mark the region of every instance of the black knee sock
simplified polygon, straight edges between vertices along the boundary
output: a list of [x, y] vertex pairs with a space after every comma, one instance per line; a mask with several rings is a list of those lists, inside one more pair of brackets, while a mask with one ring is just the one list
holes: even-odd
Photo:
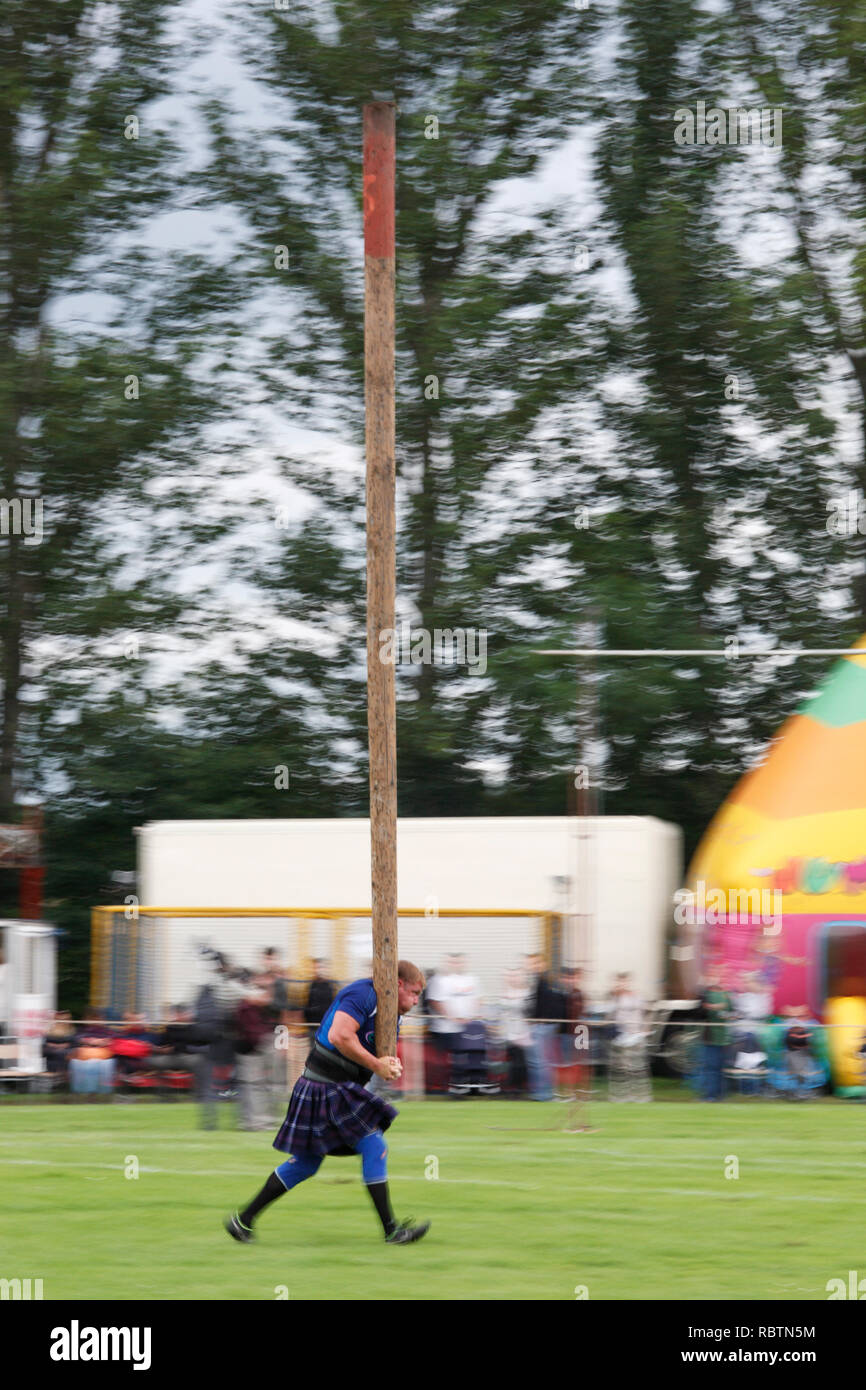
[[274, 1171], [269, 1177], [262, 1189], [243, 1212], [239, 1213], [238, 1219], [245, 1228], [251, 1228], [254, 1218], [261, 1210], [279, 1197], [285, 1194], [287, 1189]]
[[387, 1182], [378, 1182], [371, 1184], [367, 1184], [367, 1189], [382, 1223], [386, 1236], [391, 1234], [397, 1226], [391, 1207]]

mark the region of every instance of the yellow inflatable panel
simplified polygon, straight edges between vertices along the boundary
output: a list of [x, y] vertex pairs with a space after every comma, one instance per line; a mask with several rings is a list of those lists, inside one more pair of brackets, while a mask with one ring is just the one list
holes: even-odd
[[826, 999], [825, 1010], [825, 1020], [828, 1025], [827, 1049], [831, 1064], [833, 1084], [837, 1087], [858, 1087], [864, 1085], [864, 1063], [856, 1054], [866, 1034], [866, 999], [859, 997], [835, 997]]

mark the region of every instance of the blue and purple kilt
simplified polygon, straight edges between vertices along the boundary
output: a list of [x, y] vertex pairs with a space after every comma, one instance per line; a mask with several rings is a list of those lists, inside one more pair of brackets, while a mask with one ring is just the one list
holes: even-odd
[[397, 1116], [397, 1110], [357, 1082], [325, 1083], [301, 1077], [294, 1086], [285, 1119], [273, 1143], [273, 1147], [284, 1153], [308, 1153], [320, 1155], [348, 1156], [354, 1153], [359, 1142], [371, 1133], [387, 1130]]

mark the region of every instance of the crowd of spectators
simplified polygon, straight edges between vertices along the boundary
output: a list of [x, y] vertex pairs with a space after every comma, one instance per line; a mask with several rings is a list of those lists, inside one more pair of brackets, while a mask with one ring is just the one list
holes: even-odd
[[[57, 1013], [44, 1045], [45, 1067], [52, 1082], [78, 1094], [122, 1094], [147, 1088], [166, 1098], [186, 1090], [199, 1100], [203, 1126], [216, 1128], [219, 1099], [236, 1098], [241, 1129], [270, 1130], [279, 1122], [291, 1085], [299, 1072], [313, 1034], [339, 989], [323, 959], [314, 962], [311, 980], [293, 981], [273, 948], [268, 948], [253, 968], [236, 967], [221, 953], [208, 950], [209, 976], [191, 1003], [172, 1006], [161, 1025], [149, 1024], [142, 1015], [127, 1013], [119, 1024], [89, 1019], [75, 1026], [68, 1013]], [[624, 972], [613, 978], [604, 1001], [589, 1007], [579, 968], [550, 969], [541, 953], [530, 954], [503, 974], [499, 991], [485, 997], [463, 954], [453, 952], [427, 974], [426, 989], [403, 1037], [422, 1047], [421, 1087], [458, 1097], [471, 1094], [522, 1096], [541, 1102], [570, 1097], [599, 1068], [610, 1076], [612, 1099], [648, 1099], [649, 1010]], [[695, 1078], [702, 1099], [718, 1102], [733, 1083], [743, 1093], [762, 1091], [769, 1076], [793, 1095], [802, 1095], [823, 1076], [815, 1038], [819, 1026], [804, 1006], [788, 1009], [771, 1021], [772, 988], [778, 973], [778, 958], [762, 949], [754, 970], [734, 978], [721, 966], [708, 967], [701, 988]], [[771, 1056], [767, 1029], [773, 1023], [776, 1057]]]
[[[326, 961], [315, 960], [309, 982], [291, 981], [273, 949], [267, 949], [254, 969], [237, 967], [221, 953], [208, 951], [208, 978], [190, 1004], [170, 1006], [167, 1019], [158, 1026], [131, 1012], [117, 1023], [89, 1018], [76, 1025], [67, 1013], [57, 1013], [44, 1045], [45, 1067], [54, 1083], [76, 1094], [126, 1094], [147, 1089], [167, 1098], [186, 1090], [200, 1101], [203, 1126], [216, 1127], [219, 1099], [237, 1099], [240, 1128], [270, 1130], [281, 1116], [285, 1098], [315, 1030], [335, 997], [338, 985], [329, 975]], [[498, 998], [483, 998], [477, 977], [468, 971], [465, 956], [455, 953], [430, 972], [410, 1035], [423, 1044], [422, 1074], [424, 1087], [457, 1096], [473, 1093], [523, 1095], [542, 1101], [553, 1099], [558, 1076], [576, 1062], [575, 1031], [585, 1009], [579, 969], [551, 972], [537, 953], [506, 972]]]
[[615, 976], [602, 1008], [589, 1011], [580, 968], [570, 966], [551, 971], [542, 954], [528, 954], [521, 965], [507, 969], [496, 997], [482, 999], [478, 978], [468, 972], [463, 955], [449, 955], [440, 969], [427, 972], [427, 986], [419, 1008], [428, 1016], [429, 1059], [427, 1069], [433, 1088], [458, 1096], [471, 1093], [496, 1093], [508, 1096], [524, 1095], [539, 1102], [571, 1098], [587, 1081], [593, 1068], [605, 1064], [612, 1050], [646, 1041], [645, 1004], [634, 994], [628, 974]]
[[[218, 1100], [228, 1098], [237, 1099], [239, 1127], [250, 1130], [271, 1129], [285, 1106], [287, 1049], [279, 1030], [302, 1021], [300, 1007], [291, 1007], [290, 982], [274, 948], [267, 948], [254, 969], [235, 968], [224, 954], [209, 952], [210, 974], [191, 1004], [171, 1005], [166, 1022], [149, 1024], [141, 1014], [126, 1013], [119, 1024], [90, 1018], [76, 1026], [68, 1013], [58, 1012], [44, 1041], [45, 1068], [50, 1082], [75, 1094], [126, 1094], [148, 1089], [167, 1099], [183, 1091], [190, 1093], [200, 1102], [203, 1126], [216, 1128]], [[335, 995], [336, 985], [325, 977], [324, 962], [317, 962], [303, 1009], [302, 1026], [319, 1020]]]
[[696, 1077], [701, 1098], [712, 1103], [722, 1100], [731, 1082], [741, 1094], [760, 1094], [769, 1086], [795, 1099], [824, 1084], [830, 1072], [822, 1052], [821, 1026], [805, 1004], [786, 1006], [774, 1015], [771, 986], [777, 980], [780, 958], [759, 947], [760, 961], [758, 968], [736, 975], [730, 967], [711, 965], [705, 970], [700, 998], [700, 1056]]
[[506, 970], [497, 999], [483, 1000], [478, 979], [468, 971], [463, 954], [448, 955], [441, 969], [430, 971], [418, 1011], [429, 1016], [428, 1037], [442, 1082], [441, 1088], [453, 1095], [476, 1093], [527, 1094], [536, 1101], [553, 1100], [555, 1076], [560, 1065], [573, 1062], [574, 1024], [584, 1011], [579, 971], [571, 968], [554, 973], [547, 969], [542, 955], [527, 955], [523, 967]]

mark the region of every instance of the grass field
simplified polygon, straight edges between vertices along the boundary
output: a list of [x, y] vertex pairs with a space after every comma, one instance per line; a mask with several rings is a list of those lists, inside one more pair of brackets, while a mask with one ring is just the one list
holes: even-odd
[[[3, 1202], [0, 1278], [43, 1278], [44, 1298], [273, 1300], [282, 1285], [291, 1299], [574, 1299], [581, 1285], [592, 1299], [827, 1299], [827, 1280], [866, 1270], [863, 1218], [866, 1205], [866, 1109], [838, 1102], [615, 1105], [596, 1103], [590, 1116], [596, 1133], [571, 1135], [562, 1131], [566, 1106], [494, 1101], [430, 1102], [405, 1103], [388, 1137], [394, 1210], [433, 1220], [431, 1234], [414, 1247], [385, 1247], [355, 1159], [327, 1159], [319, 1174], [263, 1213], [256, 1245], [238, 1246], [222, 1230], [223, 1215], [251, 1198], [275, 1163], [270, 1134], [198, 1130], [192, 1105], [1, 1105], [0, 1168]], [[140, 1165], [137, 1180], [123, 1173], [130, 1156]]]

